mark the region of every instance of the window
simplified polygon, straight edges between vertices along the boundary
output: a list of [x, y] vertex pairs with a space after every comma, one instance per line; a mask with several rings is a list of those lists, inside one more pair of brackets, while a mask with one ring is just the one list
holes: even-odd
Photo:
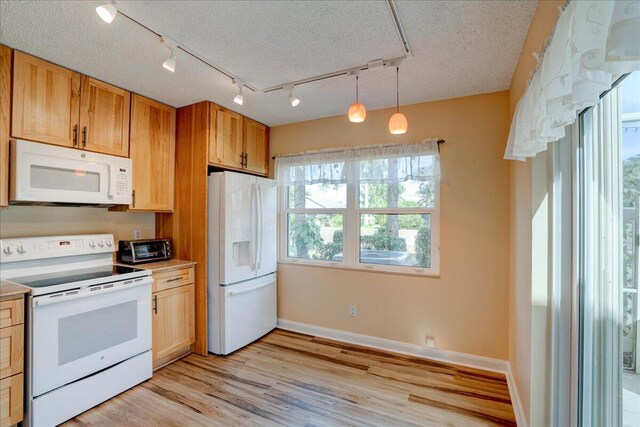
[[419, 143], [361, 147], [278, 158], [276, 166], [281, 198], [280, 261], [339, 267], [433, 275], [438, 274], [438, 224], [439, 168], [437, 142], [430, 140]]

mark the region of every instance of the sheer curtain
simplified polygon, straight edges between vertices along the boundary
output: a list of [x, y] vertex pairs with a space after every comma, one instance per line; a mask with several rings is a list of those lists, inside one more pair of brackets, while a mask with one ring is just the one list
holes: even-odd
[[533, 75], [527, 89], [518, 104], [512, 121], [505, 157], [511, 160], [523, 160], [547, 149], [547, 144], [564, 137], [564, 128], [575, 121], [579, 112], [598, 103], [600, 95], [610, 88], [615, 79], [624, 74], [640, 69], [640, 1], [593, 1], [581, 0], [570, 2], [560, 16], [554, 33], [543, 55], [540, 65]]
[[[296, 185], [307, 185], [320, 183], [327, 184], [347, 183], [347, 169], [351, 167], [359, 171], [359, 181], [368, 183], [391, 184], [399, 183], [411, 180], [416, 181], [425, 181], [440, 178], [440, 172], [437, 139], [428, 139], [418, 143], [400, 144], [386, 144], [335, 149], [303, 153], [299, 155], [284, 156], [276, 158], [276, 179], [279, 184], [287, 186]], [[390, 162], [394, 165], [393, 169], [388, 167]]]

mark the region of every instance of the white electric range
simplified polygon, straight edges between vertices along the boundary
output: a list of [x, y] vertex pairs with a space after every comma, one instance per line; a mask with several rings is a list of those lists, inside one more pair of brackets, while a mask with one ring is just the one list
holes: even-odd
[[57, 425], [151, 377], [152, 373], [151, 340], [151, 272], [140, 268], [116, 266], [114, 262], [115, 243], [111, 234], [0, 239], [0, 278], [28, 287], [31, 291], [26, 303], [25, 405], [25, 425], [41, 427]]

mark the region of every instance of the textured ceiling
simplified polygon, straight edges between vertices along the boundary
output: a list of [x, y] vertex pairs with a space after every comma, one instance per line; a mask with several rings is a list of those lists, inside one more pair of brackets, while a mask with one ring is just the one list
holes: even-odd
[[[403, 56], [402, 45], [396, 33], [386, 1], [234, 1], [118, 1], [119, 9], [157, 32], [168, 36], [258, 89], [364, 64], [372, 60]], [[229, 79], [181, 51], [177, 52], [176, 73], [170, 73], [160, 66], [169, 53], [156, 36], [120, 15], [108, 25], [95, 14], [95, 7], [104, 1], [17, 1], [1, 0], [0, 5], [0, 42], [29, 53], [177, 107], [204, 100], [210, 100], [271, 126], [323, 117], [345, 114], [354, 97], [354, 78], [339, 77], [297, 86], [294, 93], [303, 101], [295, 109], [289, 105], [286, 92], [255, 93], [246, 90], [244, 106], [233, 104], [234, 89]], [[405, 60], [400, 69], [400, 104], [410, 104], [508, 89], [536, 5], [536, 1], [397, 1], [397, 9], [414, 56]], [[363, 72], [360, 77], [360, 98], [369, 110], [389, 107], [395, 104], [395, 74], [393, 69], [381, 68]]]

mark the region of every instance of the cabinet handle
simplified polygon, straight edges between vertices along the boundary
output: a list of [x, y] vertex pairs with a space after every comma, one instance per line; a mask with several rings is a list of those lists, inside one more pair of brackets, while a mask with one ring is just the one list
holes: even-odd
[[133, 190], [132, 193], [132, 207], [135, 207], [135, 190]]
[[154, 301], [153, 310], [156, 315], [158, 312], [158, 299], [157, 295], [154, 295]]
[[243, 167], [247, 167], [247, 163], [248, 155], [247, 153], [243, 153], [241, 154], [242, 160], [241, 166]]
[[74, 147], [78, 145], [78, 126], [76, 123], [73, 127], [73, 145]]
[[183, 280], [183, 276], [178, 276], [180, 277], [177, 277], [167, 280], [167, 282], [172, 282], [176, 281]]
[[82, 143], [83, 147], [86, 147], [87, 141], [87, 128], [85, 125], [82, 130]]

